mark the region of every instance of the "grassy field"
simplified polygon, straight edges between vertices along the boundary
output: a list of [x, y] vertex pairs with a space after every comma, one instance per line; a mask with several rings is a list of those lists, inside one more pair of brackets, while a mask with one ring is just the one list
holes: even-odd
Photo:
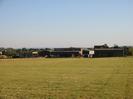
[[44, 58], [36, 59], [10, 59], [0, 60], [0, 99], [132, 99], [133, 97], [133, 57], [127, 57], [123, 58], [103, 58], [85, 59], [81, 58], [51, 59], [42, 59]]

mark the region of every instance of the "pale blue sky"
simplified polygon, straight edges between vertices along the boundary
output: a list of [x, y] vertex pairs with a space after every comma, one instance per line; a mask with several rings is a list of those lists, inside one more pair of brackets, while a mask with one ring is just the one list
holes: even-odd
[[110, 45], [118, 44], [119, 45], [133, 45], [133, 28], [132, 30], [133, 24], [133, 0], [0, 0], [0, 47], [16, 47], [14, 48], [23, 47], [72, 47], [70, 46], [77, 47], [90, 47], [96, 44], [102, 44], [106, 43]]

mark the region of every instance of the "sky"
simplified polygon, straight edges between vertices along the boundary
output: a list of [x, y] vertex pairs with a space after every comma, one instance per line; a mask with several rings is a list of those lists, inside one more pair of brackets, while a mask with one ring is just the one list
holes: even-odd
[[54, 47], [92, 47], [95, 45], [99, 45], [107, 43], [110, 47], [116, 44], [120, 46], [127, 45], [133, 45], [133, 0], [0, 0], [0, 47], [7, 47], [20, 48], [25, 47], [29, 48], [33, 47], [37, 48]]

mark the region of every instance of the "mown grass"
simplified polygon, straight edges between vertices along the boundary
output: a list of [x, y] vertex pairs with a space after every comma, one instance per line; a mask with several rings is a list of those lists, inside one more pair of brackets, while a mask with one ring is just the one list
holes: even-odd
[[54, 59], [42, 59], [44, 58], [36, 59], [10, 59], [0, 60], [0, 99], [132, 99], [133, 97], [133, 57], [126, 57], [122, 58], [104, 58], [84, 59], [80, 58]]

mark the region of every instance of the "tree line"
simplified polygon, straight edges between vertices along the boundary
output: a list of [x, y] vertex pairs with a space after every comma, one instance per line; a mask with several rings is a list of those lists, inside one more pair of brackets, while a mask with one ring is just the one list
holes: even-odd
[[21, 48], [17, 49], [11, 48], [0, 48], [0, 52], [3, 54], [0, 56], [6, 56], [8, 58], [28, 58], [33, 57], [32, 52], [38, 52], [39, 56], [41, 56], [41, 54], [43, 51], [50, 50], [47, 48], [43, 49], [35, 48]]

